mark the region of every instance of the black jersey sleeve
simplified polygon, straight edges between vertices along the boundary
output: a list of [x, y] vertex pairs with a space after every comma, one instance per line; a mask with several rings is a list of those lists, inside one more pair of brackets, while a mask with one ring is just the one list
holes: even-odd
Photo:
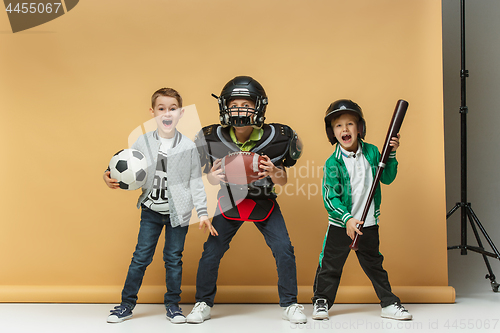
[[197, 134], [194, 141], [196, 145], [199, 154], [200, 160], [200, 164], [203, 173], [208, 174], [212, 166], [212, 162], [207, 152], [207, 144], [204, 135], [204, 128], [197, 133]]

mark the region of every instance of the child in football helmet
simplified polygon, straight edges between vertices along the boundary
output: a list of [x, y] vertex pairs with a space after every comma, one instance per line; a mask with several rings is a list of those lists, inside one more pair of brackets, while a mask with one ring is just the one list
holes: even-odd
[[[237, 76], [225, 85], [219, 97], [215, 96], [218, 100], [220, 112], [220, 124], [211, 125], [202, 129], [195, 140], [199, 150], [202, 165], [210, 183], [214, 185], [220, 185], [218, 196], [218, 205], [212, 223], [220, 235], [216, 236], [210, 235], [204, 245], [204, 250], [199, 263], [197, 278], [196, 304], [191, 312], [186, 318], [188, 323], [200, 323], [210, 318], [210, 309], [214, 304], [219, 264], [233, 237], [245, 221], [252, 221], [265, 238], [275, 257], [278, 274], [278, 291], [284, 319], [296, 323], [304, 323], [308, 320], [302, 311], [303, 307], [297, 303], [297, 279], [294, 251], [289, 238], [285, 222], [276, 199], [276, 194], [273, 190], [274, 184], [284, 185], [287, 179], [285, 167], [293, 166], [301, 154], [301, 145], [297, 135], [290, 127], [282, 124], [264, 124], [268, 99], [263, 87], [253, 78], [246, 76]], [[249, 151], [263, 155], [266, 160], [259, 165], [264, 171], [260, 173], [261, 179], [247, 185], [238, 185], [227, 183], [220, 169], [220, 160], [230, 152]]]

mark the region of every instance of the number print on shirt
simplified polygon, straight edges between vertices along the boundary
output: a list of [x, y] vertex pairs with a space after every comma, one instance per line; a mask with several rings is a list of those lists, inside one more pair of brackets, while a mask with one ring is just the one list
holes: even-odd
[[167, 199], [166, 191], [167, 187], [167, 178], [165, 177], [160, 177], [156, 174], [153, 181], [153, 189], [150, 196], [154, 201], [161, 199], [166, 201]]

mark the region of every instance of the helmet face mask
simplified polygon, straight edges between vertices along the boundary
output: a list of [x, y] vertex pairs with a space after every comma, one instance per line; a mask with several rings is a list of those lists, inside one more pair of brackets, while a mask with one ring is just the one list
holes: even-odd
[[258, 113], [255, 108], [247, 107], [242, 107], [232, 106], [225, 109], [227, 110], [224, 114], [224, 121], [227, 125], [236, 127], [253, 126], [256, 124]]
[[338, 142], [335, 136], [331, 123], [333, 119], [345, 113], [350, 113], [354, 114], [358, 116], [358, 136], [362, 139], [364, 139], [366, 132], [366, 123], [364, 119], [363, 113], [359, 105], [354, 102], [350, 100], [345, 99], [341, 99], [331, 103], [326, 112], [325, 119], [325, 127], [327, 136], [331, 144], [333, 145]]
[[[255, 128], [261, 128], [264, 123], [265, 117], [265, 113], [268, 102], [267, 96], [262, 86], [257, 81], [250, 77], [246, 76], [238, 76], [227, 83], [222, 90], [218, 99], [220, 116], [219, 119], [223, 127], [232, 126], [237, 127], [252, 126]], [[255, 108], [247, 107], [229, 107], [231, 101], [236, 99], [245, 99], [251, 101], [255, 104]]]

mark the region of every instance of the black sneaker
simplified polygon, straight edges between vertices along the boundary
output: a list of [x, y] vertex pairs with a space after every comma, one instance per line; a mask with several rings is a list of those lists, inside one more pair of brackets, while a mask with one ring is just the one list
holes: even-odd
[[186, 319], [182, 312], [182, 309], [176, 304], [172, 304], [167, 307], [166, 312], [167, 319], [168, 319], [173, 323], [177, 324], [186, 322]]
[[118, 305], [120, 306], [115, 306], [113, 310], [110, 310], [111, 314], [108, 316], [107, 321], [109, 323], [119, 323], [124, 321], [124, 320], [132, 318], [133, 315], [130, 307], [126, 305]]
[[313, 311], [312, 318], [316, 320], [327, 320], [329, 319], [328, 308], [328, 304], [326, 300], [327, 299], [320, 299], [322, 298], [315, 300]]

